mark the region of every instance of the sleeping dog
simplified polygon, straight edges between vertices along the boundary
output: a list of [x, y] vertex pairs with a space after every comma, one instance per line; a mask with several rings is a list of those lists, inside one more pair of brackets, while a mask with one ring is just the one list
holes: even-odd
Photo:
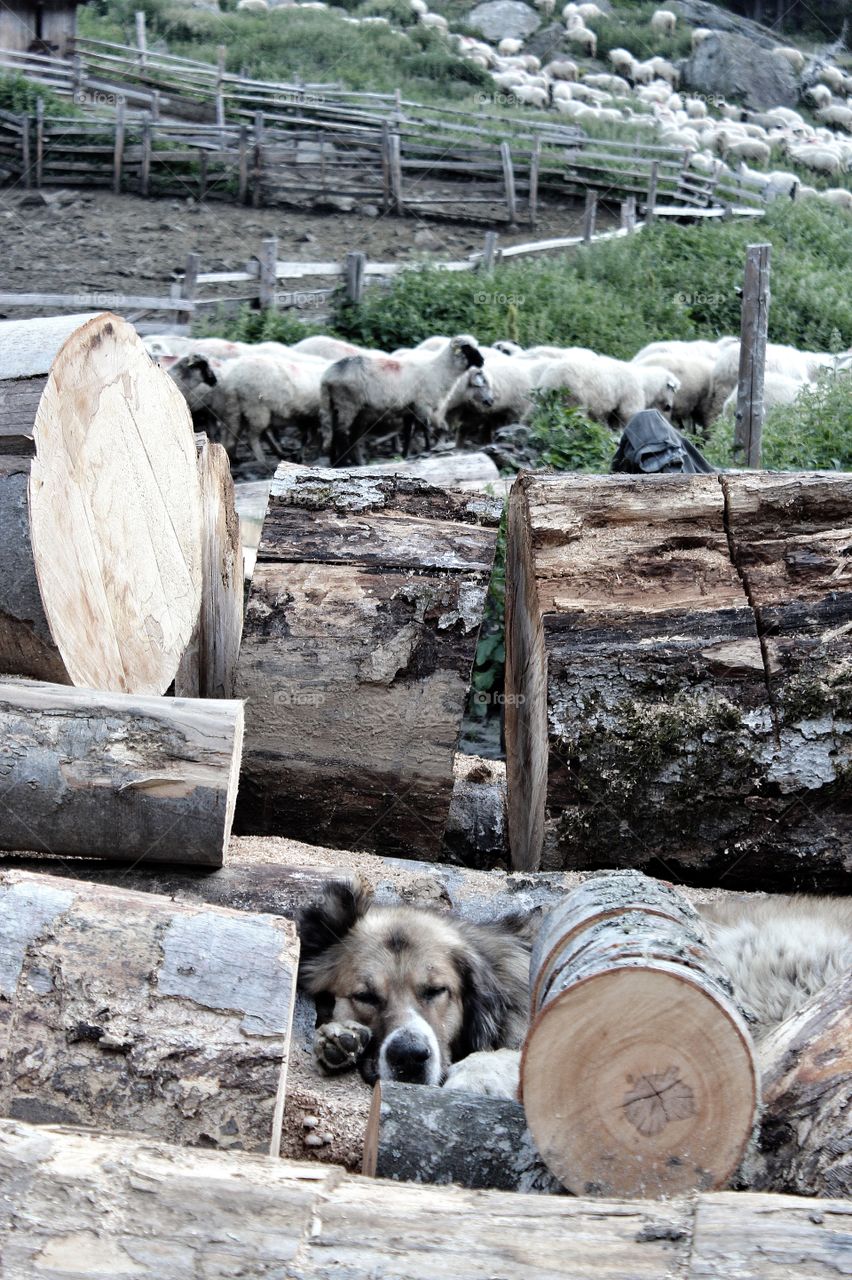
[[[480, 925], [419, 907], [374, 905], [369, 890], [359, 881], [329, 881], [319, 902], [301, 912], [300, 984], [317, 1002], [317, 1022], [314, 1047], [319, 1064], [330, 1073], [357, 1066], [368, 1084], [380, 1079], [453, 1087], [510, 1098], [517, 1094], [519, 1048], [525, 1035], [528, 1017], [529, 935], [536, 923], [518, 916]], [[852, 965], [852, 901], [814, 898], [773, 898], [759, 901], [741, 900], [702, 910], [711, 942], [728, 974], [757, 1039], [799, 1007], [809, 996]]]

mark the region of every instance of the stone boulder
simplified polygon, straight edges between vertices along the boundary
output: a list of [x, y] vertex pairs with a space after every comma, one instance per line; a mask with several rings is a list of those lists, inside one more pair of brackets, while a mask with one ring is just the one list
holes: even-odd
[[570, 46], [565, 39], [565, 28], [559, 23], [553, 23], [535, 32], [525, 45], [525, 52], [532, 54], [539, 58], [543, 65], [554, 59], [563, 58], [575, 59], [578, 51], [576, 46]]
[[520, 0], [487, 0], [476, 6], [467, 16], [466, 25], [478, 31], [485, 39], [495, 45], [504, 38], [510, 38], [524, 40], [540, 27], [540, 18], [535, 9]]
[[690, 58], [681, 64], [681, 83], [684, 88], [703, 95], [720, 95], [729, 101], [740, 102], [752, 110], [763, 111], [779, 106], [795, 107], [798, 99], [797, 79], [792, 69], [785, 60], [755, 44], [753, 40], [730, 33], [716, 32], [699, 44]]

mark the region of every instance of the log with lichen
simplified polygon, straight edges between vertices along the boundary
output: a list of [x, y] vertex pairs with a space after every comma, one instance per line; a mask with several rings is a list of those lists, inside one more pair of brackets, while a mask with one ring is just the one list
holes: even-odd
[[453, 791], [453, 764], [495, 546], [501, 506], [493, 500], [438, 489], [409, 476], [357, 475], [281, 466], [271, 492], [248, 603], [238, 670], [237, 695], [246, 699], [246, 742], [236, 824], [243, 833], [287, 835], [317, 843], [439, 858]]
[[775, 889], [839, 889], [846, 883], [852, 855], [850, 669], [852, 646], [852, 562], [844, 550], [852, 544], [852, 478], [841, 475], [521, 477], [510, 500], [507, 564], [507, 738], [510, 843], [516, 868], [637, 867], [700, 883]]

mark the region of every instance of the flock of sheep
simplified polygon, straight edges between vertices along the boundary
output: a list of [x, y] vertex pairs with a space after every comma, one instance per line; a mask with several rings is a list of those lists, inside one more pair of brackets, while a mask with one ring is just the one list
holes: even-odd
[[[504, 37], [495, 47], [482, 39], [452, 33], [444, 16], [430, 12], [425, 0], [408, 0], [417, 21], [440, 31], [459, 55], [491, 73], [497, 90], [520, 104], [554, 111], [578, 123], [600, 121], [625, 124], [654, 133], [654, 142], [691, 151], [690, 164], [698, 172], [711, 174], [732, 166], [758, 182], [766, 196], [821, 197], [852, 213], [852, 193], [840, 186], [821, 191], [802, 182], [794, 172], [769, 169], [774, 145], [798, 166], [828, 179], [852, 171], [852, 77], [828, 60], [808, 67], [800, 49], [778, 45], [774, 54], [786, 61], [803, 80], [802, 101], [813, 110], [816, 125], [792, 108], [777, 107], [745, 120], [739, 105], [679, 92], [680, 69], [663, 57], [640, 58], [624, 47], [608, 51], [609, 72], [595, 72], [563, 56], [543, 65], [537, 56], [524, 52], [522, 40]], [[605, 16], [597, 3], [567, 3], [561, 11], [565, 42], [588, 60], [597, 56], [596, 21]], [[672, 35], [679, 21], [673, 11], [659, 8], [650, 18], [650, 33]], [[710, 29], [700, 27], [690, 30], [693, 48], [714, 34]], [[267, 0], [239, 0], [238, 9], [267, 10]], [[556, 0], [533, 0], [546, 19], [552, 18]], [[388, 24], [386, 17], [341, 17], [346, 22]], [[320, 0], [309, 0], [297, 6], [290, 0], [287, 7], [322, 9], [330, 7]]]
[[[494, 429], [529, 418], [535, 390], [560, 390], [565, 402], [617, 431], [641, 410], [655, 407], [683, 429], [705, 429], [735, 401], [739, 361], [739, 339], [655, 342], [642, 349], [628, 363], [578, 347], [537, 346], [526, 350], [507, 340], [488, 347], [469, 335], [428, 337], [417, 346], [388, 353], [364, 349], [328, 336], [311, 336], [289, 346], [273, 342], [247, 344], [215, 338], [197, 339], [160, 335], [144, 339], [150, 354], [166, 368], [186, 398], [196, 426], [222, 442], [233, 458], [241, 445], [247, 445], [261, 464], [268, 465], [264, 442], [280, 457], [296, 432], [298, 455], [307, 462], [326, 455], [333, 466], [362, 464], [365, 445], [394, 440], [406, 456], [418, 433], [426, 447], [451, 438], [460, 448], [489, 442]], [[852, 351], [840, 356], [770, 344], [767, 350], [766, 406], [788, 403], [826, 371], [850, 368]]]

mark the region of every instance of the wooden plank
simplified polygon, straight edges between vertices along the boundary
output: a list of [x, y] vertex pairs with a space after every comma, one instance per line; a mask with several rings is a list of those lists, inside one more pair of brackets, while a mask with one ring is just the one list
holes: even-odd
[[126, 108], [125, 102], [123, 98], [118, 101], [115, 118], [115, 133], [113, 157], [113, 190], [115, 194], [120, 193], [125, 141], [125, 130]]
[[0, 873], [3, 1000], [0, 1021], [8, 1050], [0, 1092], [0, 1111], [41, 1123], [63, 1123], [134, 1132], [148, 1139], [278, 1154], [287, 1061], [299, 945], [293, 925], [284, 919], [181, 904], [149, 894], [7, 869]]
[[140, 192], [143, 197], [147, 196], [149, 192], [151, 156], [152, 130], [152, 122], [149, 114], [143, 122], [142, 131], [142, 157], [139, 182], [140, 182]]
[[766, 351], [768, 328], [770, 265], [771, 244], [748, 245], [742, 301], [740, 356], [734, 442], [734, 456], [744, 457], [746, 466], [753, 469], [760, 468], [763, 423], [765, 414], [764, 391]]
[[46, 380], [43, 375], [30, 378], [10, 379], [0, 382], [0, 455], [26, 457], [35, 456], [34, 427], [38, 406]]
[[[61, 307], [79, 305], [81, 294], [37, 293], [0, 293], [0, 307], [43, 307], [54, 306]], [[174, 310], [172, 298], [116, 294], [110, 293], [109, 300], [111, 307], [116, 310], [122, 310], [130, 308]], [[187, 300], [183, 310], [190, 312], [194, 311], [196, 303]], [[65, 317], [78, 320], [77, 328], [82, 321], [80, 317]]]

